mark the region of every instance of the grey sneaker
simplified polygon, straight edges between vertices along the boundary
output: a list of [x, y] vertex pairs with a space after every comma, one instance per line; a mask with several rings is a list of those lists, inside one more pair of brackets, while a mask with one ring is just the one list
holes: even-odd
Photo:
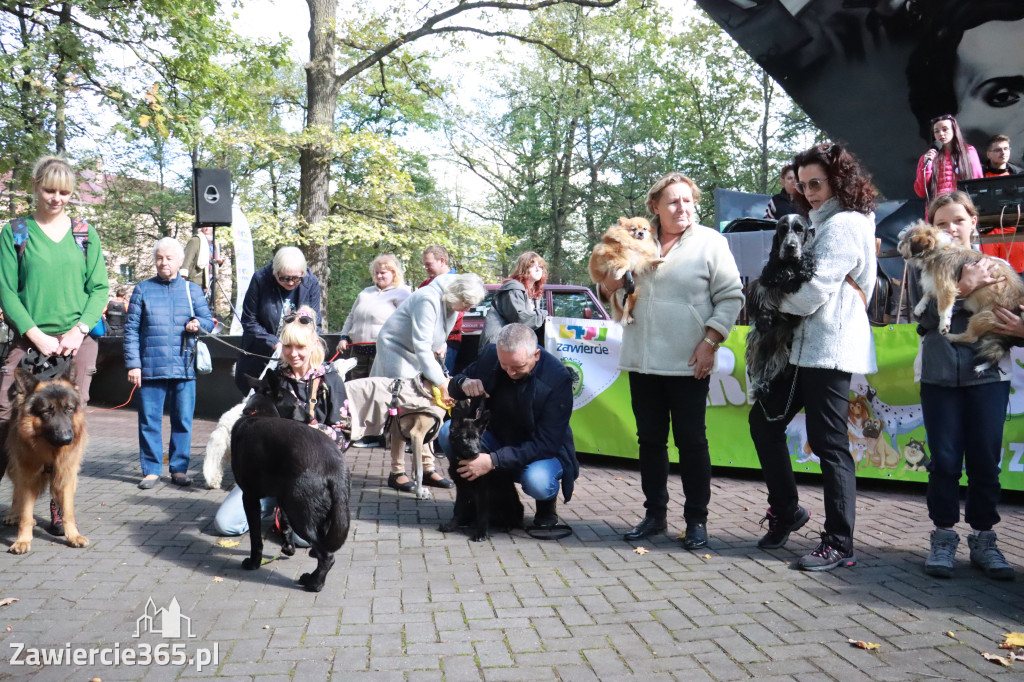
[[930, 552], [924, 564], [924, 570], [929, 575], [942, 578], [950, 578], [953, 571], [953, 562], [960, 538], [954, 530], [936, 529], [931, 532], [930, 541], [931, 545]]
[[972, 533], [967, 539], [970, 550], [970, 558], [971, 564], [985, 572], [988, 576], [998, 580], [1014, 580], [1015, 576], [1014, 570], [1004, 557], [996, 545], [997, 537], [993, 530]]

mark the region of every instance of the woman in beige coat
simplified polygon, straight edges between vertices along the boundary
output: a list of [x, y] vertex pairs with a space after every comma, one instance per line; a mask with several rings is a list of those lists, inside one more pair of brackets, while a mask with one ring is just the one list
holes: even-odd
[[[683, 547], [692, 551], [707, 545], [706, 525], [710, 495], [711, 464], [705, 429], [706, 399], [719, 345], [728, 335], [743, 304], [742, 286], [734, 259], [723, 236], [715, 230], [696, 224], [695, 208], [701, 193], [693, 181], [680, 173], [671, 173], [658, 180], [648, 192], [646, 201], [665, 261], [652, 275], [637, 281], [638, 301], [634, 311], [635, 323], [624, 327], [619, 368], [629, 373], [632, 407], [636, 419], [642, 487], [645, 495], [646, 517], [623, 537], [636, 541], [667, 529], [668, 481], [669, 466], [667, 443], [670, 424], [679, 454], [686, 528]], [[610, 294], [621, 287], [621, 281], [605, 281], [601, 287]]]

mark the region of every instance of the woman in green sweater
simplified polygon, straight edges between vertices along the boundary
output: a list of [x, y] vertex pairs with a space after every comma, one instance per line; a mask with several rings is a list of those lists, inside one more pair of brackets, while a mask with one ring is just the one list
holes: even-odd
[[[16, 331], [0, 375], [0, 434], [5, 434], [12, 413], [8, 392], [13, 381], [15, 369], [30, 348], [45, 356], [75, 356], [76, 383], [84, 401], [88, 402], [91, 377], [95, 371], [98, 345], [88, 334], [99, 320], [107, 300], [109, 286], [105, 263], [98, 234], [93, 227], [81, 224], [76, 231], [71, 217], [65, 212], [76, 183], [74, 173], [67, 161], [58, 157], [48, 156], [37, 161], [32, 174], [34, 208], [33, 215], [4, 224], [0, 233], [0, 305], [10, 326]], [[51, 500], [52, 532], [62, 535], [60, 512]]]

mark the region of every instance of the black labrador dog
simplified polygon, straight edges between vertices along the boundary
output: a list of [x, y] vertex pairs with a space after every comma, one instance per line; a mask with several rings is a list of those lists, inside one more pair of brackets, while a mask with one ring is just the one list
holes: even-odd
[[487, 539], [491, 527], [507, 530], [523, 527], [524, 509], [515, 486], [515, 479], [507, 472], [495, 470], [472, 481], [463, 478], [457, 471], [463, 462], [477, 458], [481, 450], [480, 437], [486, 429], [490, 414], [485, 409], [477, 416], [469, 401], [461, 401], [453, 408], [449, 433], [452, 455], [449, 467], [449, 476], [456, 485], [456, 497], [452, 521], [439, 525], [439, 531], [451, 532], [461, 527], [470, 527], [470, 539], [476, 543]]
[[[307, 591], [320, 592], [334, 561], [334, 554], [346, 541], [350, 525], [350, 475], [341, 452], [331, 438], [301, 422], [281, 417], [277, 406], [290, 413], [296, 398], [281, 385], [276, 373], [270, 372], [264, 382], [251, 381], [256, 389], [231, 431], [231, 462], [235, 479], [242, 492], [243, 505], [250, 530], [251, 555], [241, 563], [245, 570], [256, 570], [262, 565], [261, 498], [274, 497], [295, 533], [310, 544], [310, 556], [318, 561], [315, 571], [300, 576], [299, 581]], [[287, 553], [287, 539], [282, 551]]]
[[752, 396], [759, 400], [767, 397], [770, 384], [784, 374], [788, 366], [794, 331], [801, 318], [781, 312], [779, 308], [784, 295], [796, 292], [802, 284], [812, 279], [815, 269], [815, 261], [812, 253], [806, 248], [813, 234], [806, 219], [799, 215], [791, 214], [779, 218], [768, 260], [748, 300], [753, 322], [747, 338], [746, 363]]

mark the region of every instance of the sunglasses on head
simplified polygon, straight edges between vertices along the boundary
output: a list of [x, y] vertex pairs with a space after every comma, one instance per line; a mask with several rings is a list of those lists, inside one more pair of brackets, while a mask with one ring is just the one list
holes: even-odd
[[276, 277], [279, 282], [289, 284], [302, 282], [302, 276], [287, 276], [279, 275]]
[[288, 324], [296, 321], [297, 320], [300, 324], [307, 325], [313, 324], [314, 321], [312, 317], [308, 315], [300, 315], [292, 314], [284, 317], [283, 319], [284, 323]]
[[815, 193], [827, 185], [827, 180], [825, 179], [814, 178], [806, 182], [796, 182], [796, 190], [802, 194], [806, 194], [807, 189]]

